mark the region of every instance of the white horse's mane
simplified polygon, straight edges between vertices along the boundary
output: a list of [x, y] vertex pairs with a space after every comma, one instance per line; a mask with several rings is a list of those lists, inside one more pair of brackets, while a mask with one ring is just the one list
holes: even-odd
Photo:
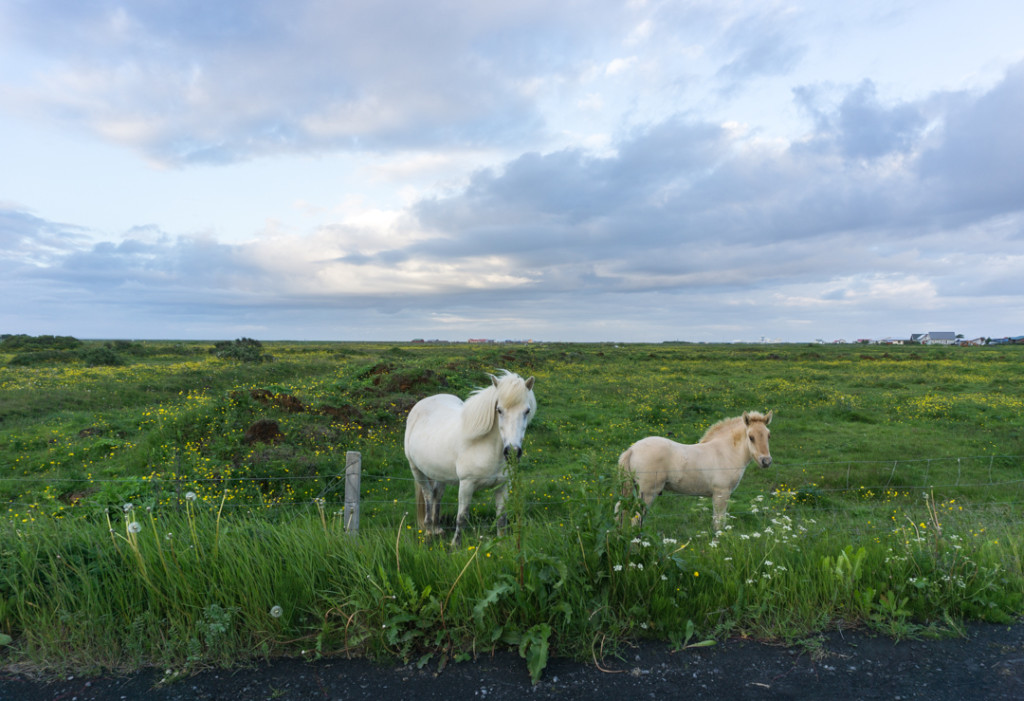
[[531, 389], [527, 388], [525, 380], [517, 374], [504, 369], [500, 376], [490, 376], [496, 381], [486, 387], [475, 389], [465, 401], [462, 414], [462, 426], [466, 437], [475, 437], [483, 435], [492, 430], [496, 417], [496, 408], [499, 403], [504, 406], [512, 406], [525, 402], [530, 408], [530, 419], [536, 412], [536, 400]]

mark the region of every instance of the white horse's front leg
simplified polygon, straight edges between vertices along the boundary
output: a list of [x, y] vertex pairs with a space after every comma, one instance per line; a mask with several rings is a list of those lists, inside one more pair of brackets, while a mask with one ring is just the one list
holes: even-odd
[[509, 491], [509, 483], [506, 481], [496, 489], [495, 498], [496, 516], [497, 532], [499, 536], [503, 535], [507, 524], [507, 516], [505, 512], [505, 507]]
[[455, 533], [452, 542], [452, 546], [458, 546], [461, 541], [461, 535], [476, 486], [475, 481], [471, 479], [464, 479], [459, 481], [458, 509], [456, 521]]

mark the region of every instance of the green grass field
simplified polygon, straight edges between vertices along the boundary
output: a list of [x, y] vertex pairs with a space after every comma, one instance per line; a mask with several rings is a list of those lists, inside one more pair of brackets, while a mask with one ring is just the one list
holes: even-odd
[[[499, 645], [515, 645], [538, 675], [551, 651], [591, 659], [634, 637], [654, 637], [682, 645], [739, 634], [799, 641], [835, 625], [866, 625], [896, 637], [954, 632], [964, 619], [1010, 620], [1022, 614], [1022, 505], [1024, 501], [1024, 348], [554, 344], [476, 346], [331, 343], [263, 343], [264, 363], [217, 356], [211, 343], [89, 343], [74, 352], [0, 352], [0, 493], [8, 514], [0, 529], [0, 657], [46, 670], [128, 669], [151, 663], [181, 673], [203, 666], [278, 654], [386, 654], [441, 665]], [[495, 538], [491, 494], [476, 495], [468, 537], [457, 551], [419, 532], [414, 518], [413, 485], [401, 446], [405, 415], [417, 398], [442, 391], [465, 396], [503, 367], [535, 378], [539, 408], [515, 474], [509, 536]], [[647, 434], [695, 443], [710, 424], [749, 409], [774, 410], [771, 469], [749, 468], [730, 502], [730, 526], [713, 541], [710, 500], [667, 494], [657, 499], [642, 530], [620, 530], [613, 521], [618, 453]], [[352, 449], [363, 455], [359, 538], [343, 533], [344, 454]], [[250, 440], [259, 420], [277, 422], [273, 440]], [[454, 518], [455, 489], [449, 489], [443, 515]]]

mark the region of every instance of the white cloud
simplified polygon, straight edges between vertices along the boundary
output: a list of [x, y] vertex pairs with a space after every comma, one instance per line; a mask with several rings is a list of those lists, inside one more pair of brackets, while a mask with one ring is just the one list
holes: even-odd
[[617, 58], [608, 63], [605, 69], [605, 75], [614, 76], [627, 72], [631, 67], [637, 63], [637, 57], [632, 56], [625, 58]]

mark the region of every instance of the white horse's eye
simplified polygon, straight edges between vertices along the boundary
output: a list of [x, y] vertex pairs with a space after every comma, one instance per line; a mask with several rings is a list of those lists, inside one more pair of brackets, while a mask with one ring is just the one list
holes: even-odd
[[504, 412], [503, 408], [499, 407], [497, 407], [497, 412], [499, 415], [503, 415], [504, 413]]
[[530, 410], [531, 409], [527, 408], [524, 415], [528, 415], [530, 414]]

